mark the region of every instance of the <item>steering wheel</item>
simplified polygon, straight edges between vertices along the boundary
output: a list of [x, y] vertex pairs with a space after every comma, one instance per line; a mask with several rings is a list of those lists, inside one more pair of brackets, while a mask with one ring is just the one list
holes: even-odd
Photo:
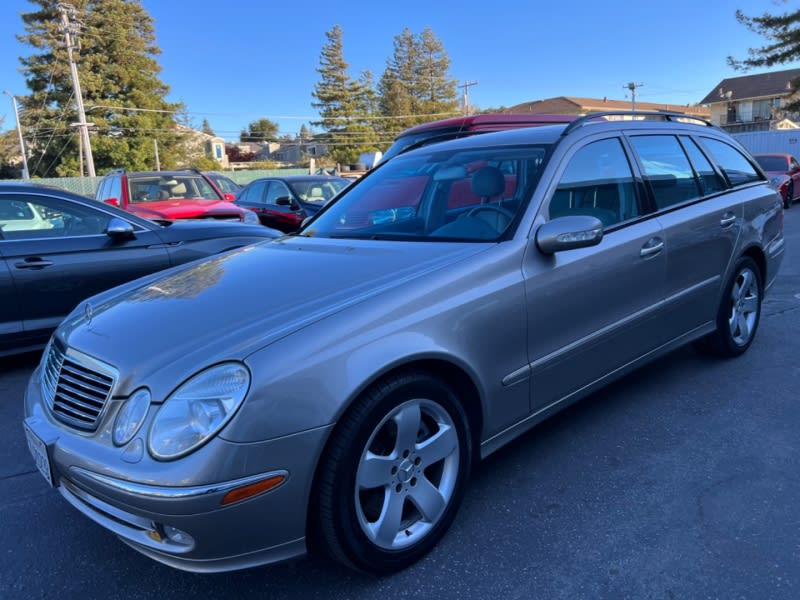
[[474, 217], [483, 212], [491, 212], [501, 216], [506, 221], [501, 223], [499, 219], [494, 222], [491, 222], [487, 219], [482, 219], [500, 232], [504, 230], [514, 218], [514, 214], [508, 210], [501, 207], [486, 204], [482, 204], [470, 210], [467, 214], [468, 217]]

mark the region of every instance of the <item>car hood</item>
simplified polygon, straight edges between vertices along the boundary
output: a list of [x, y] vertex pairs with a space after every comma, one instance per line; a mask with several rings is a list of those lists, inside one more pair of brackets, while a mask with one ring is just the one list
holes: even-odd
[[221, 360], [241, 358], [320, 319], [402, 286], [415, 279], [486, 250], [491, 244], [384, 242], [364, 240], [338, 240], [291, 237], [239, 249], [212, 259], [197, 262], [103, 293], [81, 304], [63, 323], [57, 334], [66, 344], [115, 365], [123, 375], [118, 389], [121, 394], [161, 368], [171, 369], [173, 378]]
[[223, 201], [200, 199], [169, 199], [129, 205], [130, 211], [147, 218], [176, 219], [185, 219], [203, 217], [232, 216], [238, 217], [242, 212], [240, 208], [229, 202]]

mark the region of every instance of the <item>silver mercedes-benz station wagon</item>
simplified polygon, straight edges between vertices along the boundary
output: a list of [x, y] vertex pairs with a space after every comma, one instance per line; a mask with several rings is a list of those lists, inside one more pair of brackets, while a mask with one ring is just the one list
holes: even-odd
[[650, 360], [687, 343], [728, 358], [745, 353], [757, 331], [763, 298], [774, 280], [784, 251], [782, 203], [758, 166], [741, 146], [713, 125], [671, 113], [592, 115], [564, 124], [487, 134], [420, 147], [394, 157], [346, 190], [295, 234], [137, 280], [82, 302], [57, 329], [26, 389], [24, 426], [31, 454], [45, 479], [73, 506], [145, 555], [181, 569], [204, 572], [239, 569], [300, 555], [311, 546], [359, 570], [385, 574], [405, 567], [428, 552], [451, 524], [475, 463], [562, 408]]

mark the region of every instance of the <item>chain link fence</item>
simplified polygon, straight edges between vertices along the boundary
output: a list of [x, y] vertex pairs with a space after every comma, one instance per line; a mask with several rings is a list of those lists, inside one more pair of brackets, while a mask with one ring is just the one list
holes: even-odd
[[[94, 197], [96, 189], [103, 177], [77, 177], [43, 178], [30, 179], [30, 183], [54, 187], [89, 197]], [[257, 178], [273, 176], [298, 175], [308, 174], [308, 169], [292, 169], [253, 170], [241, 171], [219, 171], [237, 183], [244, 185]], [[1, 180], [6, 183], [28, 183], [25, 179]]]

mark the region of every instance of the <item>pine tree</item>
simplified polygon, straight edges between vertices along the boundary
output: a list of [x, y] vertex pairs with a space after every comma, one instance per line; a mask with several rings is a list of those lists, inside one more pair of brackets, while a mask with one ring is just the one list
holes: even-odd
[[430, 28], [425, 28], [420, 36], [419, 41], [419, 65], [418, 70], [420, 97], [420, 103], [422, 114], [439, 116], [443, 113], [456, 113], [458, 106], [456, 87], [456, 81], [449, 76], [450, 60], [444, 49], [443, 45]]
[[[736, 15], [737, 20], [750, 30], [769, 40], [767, 44], [758, 48], [749, 48], [749, 57], [743, 60], [738, 60], [728, 56], [728, 63], [736, 69], [744, 70], [757, 67], [766, 67], [793, 62], [800, 59], [800, 9], [796, 10], [779, 15], [764, 14], [756, 17], [748, 17], [741, 10], [737, 10]], [[785, 106], [786, 110], [795, 111], [800, 110], [800, 94], [794, 100]], [[800, 90], [800, 76], [792, 81], [793, 90]]]
[[414, 125], [440, 118], [447, 114], [456, 114], [458, 106], [456, 90], [456, 81], [449, 76], [450, 61], [442, 43], [428, 27], [418, 37], [406, 28], [394, 38], [393, 53], [378, 84], [380, 113], [384, 118], [381, 137], [391, 139], [399, 132]]
[[320, 66], [316, 69], [320, 76], [320, 81], [316, 83], [312, 96], [317, 99], [311, 106], [319, 111], [320, 119], [310, 124], [322, 127], [326, 132], [325, 137], [332, 158], [339, 163], [351, 163], [356, 161], [360, 153], [375, 150], [377, 138], [372, 122], [373, 112], [376, 100], [372, 86], [372, 76], [367, 71], [357, 81], [348, 74], [348, 64], [344, 58], [341, 27], [336, 25], [326, 33], [327, 43], [323, 46], [320, 57]]
[[[176, 129], [173, 115], [182, 105], [165, 101], [169, 89], [158, 77], [160, 67], [154, 58], [161, 52], [156, 43], [152, 19], [137, 0], [72, 0], [76, 11], [72, 20], [78, 26], [77, 45], [73, 52], [78, 68], [87, 121], [95, 124], [91, 138], [95, 167], [98, 174], [120, 166], [134, 170], [152, 169], [155, 165], [153, 140], [157, 140], [162, 168], [174, 166], [180, 147], [180, 135]], [[77, 118], [64, 36], [60, 28], [60, 14], [55, 0], [29, 0], [38, 10], [21, 14], [26, 32], [17, 39], [33, 47], [36, 53], [20, 59], [30, 94], [20, 99], [24, 109], [21, 119], [33, 152], [29, 166], [34, 176], [78, 175], [78, 131], [70, 126]]]
[[201, 131], [204, 133], [208, 135], [214, 136], [216, 135], [211, 127], [209, 122], [208, 119], [204, 118], [202, 122]]

